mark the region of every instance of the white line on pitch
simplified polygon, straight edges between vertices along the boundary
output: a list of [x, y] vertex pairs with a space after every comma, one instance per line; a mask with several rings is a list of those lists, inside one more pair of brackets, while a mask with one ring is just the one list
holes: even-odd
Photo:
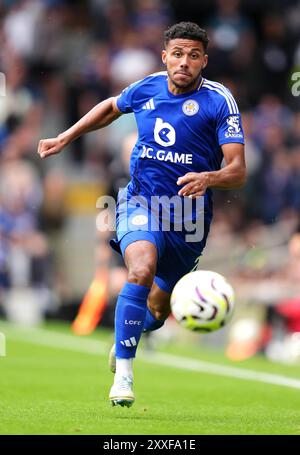
[[[161, 353], [146, 353], [140, 352], [138, 359], [141, 361], [153, 364], [172, 367], [179, 369], [241, 379], [272, 384], [286, 387], [300, 389], [300, 380], [284, 376], [223, 365], [213, 363], [179, 356]], [[103, 355], [108, 353], [108, 344], [102, 341], [80, 338], [70, 335], [63, 334], [40, 328], [26, 328], [0, 321], [8, 338], [28, 343], [55, 348], [94, 355]]]

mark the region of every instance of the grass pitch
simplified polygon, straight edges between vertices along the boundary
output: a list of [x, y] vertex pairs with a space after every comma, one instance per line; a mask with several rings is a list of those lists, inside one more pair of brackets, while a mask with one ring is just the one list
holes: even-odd
[[[119, 434], [210, 435], [281, 434], [300, 435], [300, 366], [289, 366], [271, 363], [262, 358], [255, 358], [235, 365], [225, 359], [221, 352], [185, 345], [165, 347], [161, 359], [150, 354], [138, 357], [135, 363], [135, 386], [136, 402], [132, 408], [112, 408], [107, 398], [113, 377], [107, 366], [107, 356], [112, 340], [112, 334], [100, 330], [94, 336], [81, 338], [73, 336], [67, 326], [54, 325], [39, 329], [22, 329], [0, 321], [0, 331], [6, 335], [7, 357], [0, 357], [0, 392], [1, 396], [0, 419], [0, 434], [87, 434], [110, 435]], [[227, 377], [223, 365], [241, 371], [251, 371], [254, 375], [251, 379], [235, 377], [234, 369]], [[289, 385], [276, 385], [268, 382], [275, 374], [296, 380]], [[215, 370], [205, 371], [206, 363], [217, 365]], [[255, 379], [256, 372], [270, 375]], [[197, 371], [197, 364], [204, 361], [201, 367], [204, 371]]]

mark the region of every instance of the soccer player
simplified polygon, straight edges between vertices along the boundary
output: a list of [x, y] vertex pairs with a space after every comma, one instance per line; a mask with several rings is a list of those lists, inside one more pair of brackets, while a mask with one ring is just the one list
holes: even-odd
[[[166, 71], [153, 74], [129, 86], [116, 98], [110, 98], [97, 105], [74, 125], [56, 138], [40, 140], [39, 153], [42, 158], [58, 153], [68, 144], [83, 134], [106, 126], [123, 114], [134, 112], [138, 128], [138, 140], [132, 152], [130, 167], [131, 179], [126, 189], [119, 192], [117, 211], [117, 239], [111, 243], [113, 248], [122, 253], [128, 272], [128, 280], [118, 297], [115, 313], [115, 379], [109, 395], [112, 405], [131, 406], [134, 401], [132, 364], [142, 332], [156, 329], [162, 326], [170, 312], [170, 296], [175, 283], [184, 275], [196, 267], [206, 241], [212, 216], [212, 188], [231, 189], [241, 187], [246, 179], [243, 132], [237, 104], [229, 90], [219, 83], [204, 79], [202, 71], [208, 63], [207, 49], [208, 41], [207, 32], [194, 23], [182, 22], [170, 27], [164, 34], [165, 47], [162, 53], [162, 60], [166, 67]], [[192, 231], [188, 222], [197, 229], [199, 219], [202, 227], [201, 235], [187, 236]], [[153, 197], [158, 197], [162, 203], [159, 210], [150, 208]], [[190, 202], [190, 210], [185, 211], [184, 202]], [[225, 166], [221, 168], [222, 159], [225, 158]], [[204, 206], [197, 206], [198, 201], [202, 201]], [[178, 200], [183, 204], [178, 210]], [[112, 352], [111, 360], [113, 365], [114, 356]]]

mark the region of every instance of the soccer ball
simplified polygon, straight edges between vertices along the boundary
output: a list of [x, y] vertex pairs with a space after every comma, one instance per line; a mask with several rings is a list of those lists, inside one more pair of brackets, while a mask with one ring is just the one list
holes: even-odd
[[172, 313], [178, 323], [182, 326], [190, 330], [202, 333], [212, 332], [221, 328], [229, 321], [232, 315], [234, 307], [234, 293], [233, 289], [223, 276], [218, 273], [210, 271], [202, 271], [198, 270], [187, 274], [180, 279], [175, 286], [171, 295], [171, 307]]

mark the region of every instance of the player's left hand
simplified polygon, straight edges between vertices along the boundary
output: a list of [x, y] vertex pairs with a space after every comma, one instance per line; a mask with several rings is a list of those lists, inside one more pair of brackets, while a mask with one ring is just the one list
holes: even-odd
[[189, 197], [193, 199], [204, 195], [208, 186], [209, 182], [209, 177], [208, 172], [194, 173], [196, 172], [190, 172], [177, 179], [177, 185], [185, 185], [179, 190], [178, 194], [181, 196]]

